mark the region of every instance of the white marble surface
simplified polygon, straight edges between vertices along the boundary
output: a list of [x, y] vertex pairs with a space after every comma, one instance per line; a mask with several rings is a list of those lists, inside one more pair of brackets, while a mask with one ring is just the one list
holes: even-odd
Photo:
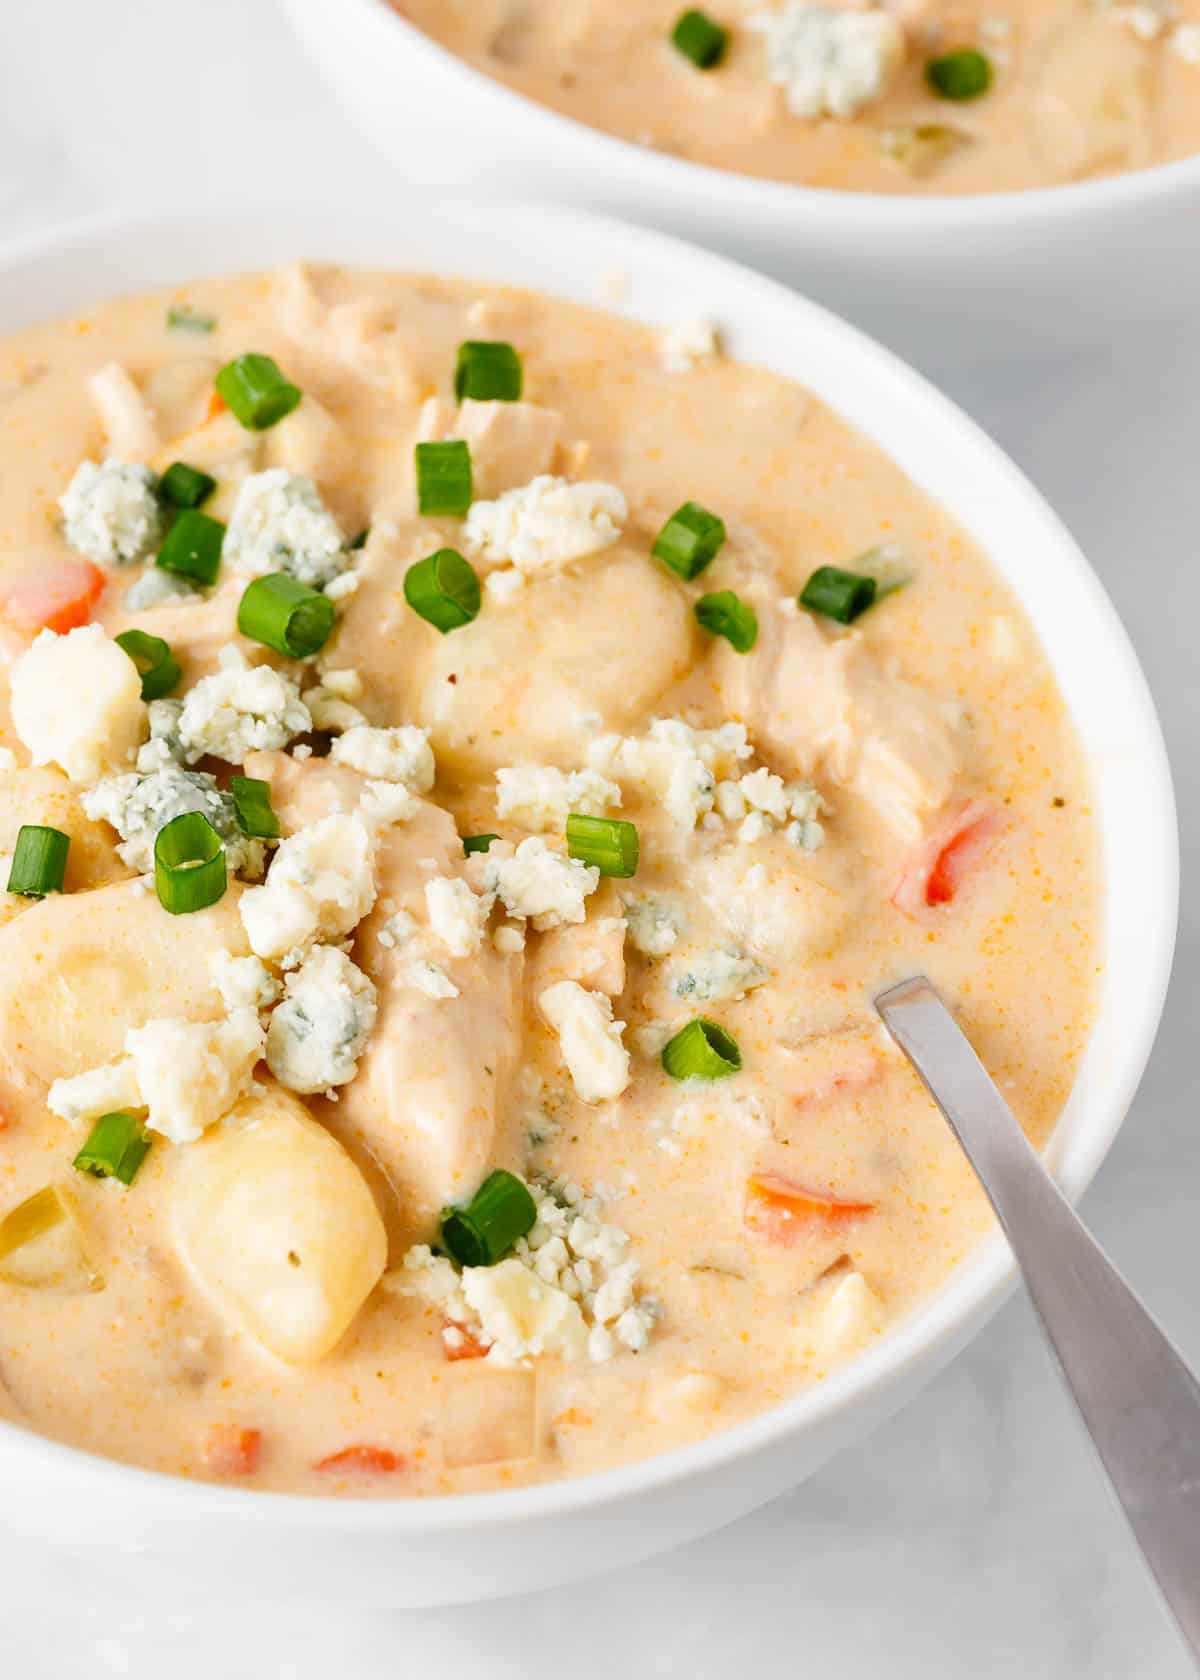
[[[959, 1680], [1183, 1680], [1190, 1671], [1097, 1477], [1023, 1302], [1017, 1302], [911, 1410], [793, 1494], [715, 1537], [635, 1570], [505, 1604], [423, 1612], [353, 1613], [313, 1606], [202, 1607], [146, 1602], [134, 1580], [121, 1601], [89, 1597], [85, 1573], [5, 1543], [0, 1489], [0, 1675], [36, 1680], [222, 1676], [222, 1680], [312, 1680], [335, 1671], [351, 1680], [424, 1672], [485, 1674], [498, 1680], [560, 1666], [576, 1680], [620, 1674], [713, 1680], [753, 1663], [758, 1674], [837, 1674], [841, 1680]], [[1200, 1298], [1194, 1229], [1200, 1150], [1190, 988], [1200, 977], [1200, 920], [1187, 862], [1200, 830], [1200, 781], [1194, 757], [1200, 719], [1197, 432], [1200, 428], [1200, 332], [1185, 340], [1164, 332], [1052, 367], [1015, 368], [943, 380], [1042, 486], [1081, 538], [1133, 633], [1164, 716], [1180, 794], [1185, 860], [1183, 925], [1175, 981], [1156, 1055], [1127, 1128], [1085, 1207], [1091, 1222], [1195, 1362], [1200, 1363]], [[255, 200], [301, 184], [335, 202], [343, 179], [388, 181], [299, 54], [270, 0], [3, 0], [0, 4], [0, 239], [93, 208], [151, 202], [181, 207]]]

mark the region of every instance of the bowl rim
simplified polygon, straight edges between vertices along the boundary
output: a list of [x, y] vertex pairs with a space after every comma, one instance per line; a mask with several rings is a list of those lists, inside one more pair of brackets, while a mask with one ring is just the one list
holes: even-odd
[[[1055, 1176], [1073, 1201], [1094, 1177], [1126, 1117], [1152, 1048], [1166, 993], [1177, 926], [1179, 858], [1173, 786], [1165, 745], [1146, 679], [1116, 611], [1077, 544], [1037, 489], [973, 420], [899, 357], [821, 306], [744, 266], [675, 238], [606, 217], [547, 205], [476, 203], [403, 189], [396, 200], [418, 210], [416, 242], [487, 230], [519, 252], [529, 289], [551, 289], [536, 273], [555, 261], [548, 231], [569, 233], [572, 266], [616, 243], [631, 272], [670, 268], [710, 282], [713, 292], [734, 292], [743, 321], [786, 312], [798, 336], [822, 341], [861, 387], [877, 395], [903, 392], [906, 422], [956, 434], [966, 458], [996, 490], [1027, 514], [1105, 639], [1106, 687], [1119, 691], [1131, 721], [1148, 798], [1138, 817], [1147, 891], [1139, 909], [1144, 969], [1123, 1004], [1132, 1025], [1105, 1070], [1104, 1124], [1090, 1121]], [[138, 1497], [141, 1510], [172, 1521], [214, 1519], [332, 1532], [440, 1533], [495, 1529], [602, 1509], [748, 1460], [898, 1387], [907, 1372], [935, 1368], [939, 1349], [948, 1355], [980, 1328], [1017, 1282], [1015, 1264], [995, 1231], [958, 1266], [944, 1285], [874, 1346], [832, 1375], [738, 1424], [684, 1447], [592, 1474], [505, 1491], [412, 1497], [350, 1499], [232, 1487], [123, 1463], [0, 1420], [0, 1468], [16, 1467], [84, 1489]], [[272, 267], [278, 227], [324, 228], [321, 260], [388, 267], [385, 261], [336, 252], [359, 239], [373, 246], [388, 236], [376, 209], [326, 211], [299, 204], [194, 216], [113, 211], [23, 236], [0, 247], [0, 314], [19, 296], [21, 321], [0, 320], [0, 334], [114, 297], [212, 275]], [[38, 264], [62, 268], [77, 305], [29, 311], [26, 302]], [[121, 267], [123, 247], [141, 240], [155, 247], [153, 264], [138, 255], [139, 283], [113, 283], [105, 257]], [[255, 264], [213, 261], [231, 234], [265, 249]], [[173, 258], [156, 254], [173, 236], [205, 252], [184, 276]], [[474, 278], [488, 284], [492, 242], [483, 237]], [[404, 260], [403, 229], [391, 265], [400, 273], [430, 272]], [[848, 421], [890, 455], [888, 445], [860, 418]], [[1080, 1072], [1096, 1053], [1094, 1030]], [[490, 283], [516, 284], [493, 270]]]
[[399, 13], [385, 0], [339, 0], [336, 17], [324, 0], [284, 0], [293, 16], [324, 17], [339, 30], [354, 22], [373, 36], [373, 46], [396, 45], [445, 75], [456, 77], [494, 108], [496, 116], [508, 126], [523, 122], [541, 131], [544, 144], [562, 143], [564, 128], [576, 146], [593, 150], [597, 167], [638, 171], [661, 193], [669, 195], [682, 191], [724, 195], [731, 212], [753, 210], [765, 218], [801, 213], [852, 230], [879, 225], [885, 234], [902, 230], [916, 234], [978, 229], [1027, 231], [1027, 224], [1111, 214], [1141, 207], [1200, 189], [1200, 154], [1088, 180], [978, 194], [890, 194], [811, 186], [749, 175], [697, 160], [657, 151], [591, 125], [521, 93], [469, 63]]

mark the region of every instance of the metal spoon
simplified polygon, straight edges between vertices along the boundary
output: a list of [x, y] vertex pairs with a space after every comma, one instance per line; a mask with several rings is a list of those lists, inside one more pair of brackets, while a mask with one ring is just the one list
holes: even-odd
[[954, 1131], [984, 1187], [1020, 1265], [1028, 1291], [1061, 1370], [1148, 1563], [1192, 1653], [1200, 1665], [1200, 1385], [1062, 1196], [955, 1020], [927, 978], [918, 975], [877, 996], [876, 1009]]

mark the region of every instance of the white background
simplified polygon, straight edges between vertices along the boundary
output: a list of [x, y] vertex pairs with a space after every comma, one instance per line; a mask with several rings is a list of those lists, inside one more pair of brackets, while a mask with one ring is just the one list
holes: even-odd
[[[707, 1680], [747, 1671], [869, 1680], [1182, 1680], [1191, 1673], [1099, 1481], [1024, 1303], [1018, 1302], [908, 1412], [792, 1494], [704, 1543], [598, 1581], [499, 1604], [421, 1612], [349, 1612], [312, 1605], [201, 1606], [148, 1600], [135, 1578], [121, 1597], [88, 1595], [86, 1573], [5, 1543], [0, 1488], [0, 1677], [16, 1679], [316, 1680], [334, 1673], [352, 1680], [421, 1673], [508, 1678], [559, 1671], [576, 1680], [668, 1676]], [[1165, 721], [1180, 797], [1185, 871], [1180, 953], [1159, 1047], [1129, 1123], [1085, 1208], [1089, 1221], [1195, 1363], [1200, 1364], [1200, 1274], [1196, 1212], [1200, 1165], [1195, 1033], [1189, 1031], [1199, 932], [1187, 861], [1200, 821], [1195, 745], [1200, 714], [1200, 335], [1162, 329], [1055, 365], [946, 376], [942, 382], [1012, 452], [1075, 529], [1131, 630]], [[300, 54], [270, 0], [0, 0], [0, 238], [91, 209], [143, 204], [209, 208], [307, 191], [319, 202], [375, 186], [386, 204], [389, 179]]]

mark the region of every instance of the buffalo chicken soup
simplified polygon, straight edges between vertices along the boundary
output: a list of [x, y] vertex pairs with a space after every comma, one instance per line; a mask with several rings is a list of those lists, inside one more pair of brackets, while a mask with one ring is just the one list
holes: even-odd
[[1195, 0], [998, 0], [980, 5], [947, 0], [834, 0], [714, 0], [702, 10], [671, 0], [392, 0], [398, 12], [477, 69], [567, 116], [647, 147], [744, 174], [817, 187], [883, 193], [980, 193], [1048, 186], [1136, 169], [1200, 153], [1200, 4]]
[[880, 453], [798, 385], [726, 359], [704, 322], [661, 332], [542, 296], [427, 278], [297, 267], [126, 300], [18, 335], [0, 348], [2, 679], [0, 693], [0, 1405], [12, 1420], [95, 1452], [190, 1477], [308, 1493], [425, 1496], [574, 1476], [668, 1449], [757, 1414], [852, 1359], [931, 1294], [988, 1227], [983, 1200], [948, 1131], [873, 1017], [872, 995], [916, 969], [943, 988], [1034, 1141], [1051, 1131], [1087, 1037], [1097, 984], [1098, 866], [1086, 771], [1060, 696], [1023, 612], [969, 538]]

